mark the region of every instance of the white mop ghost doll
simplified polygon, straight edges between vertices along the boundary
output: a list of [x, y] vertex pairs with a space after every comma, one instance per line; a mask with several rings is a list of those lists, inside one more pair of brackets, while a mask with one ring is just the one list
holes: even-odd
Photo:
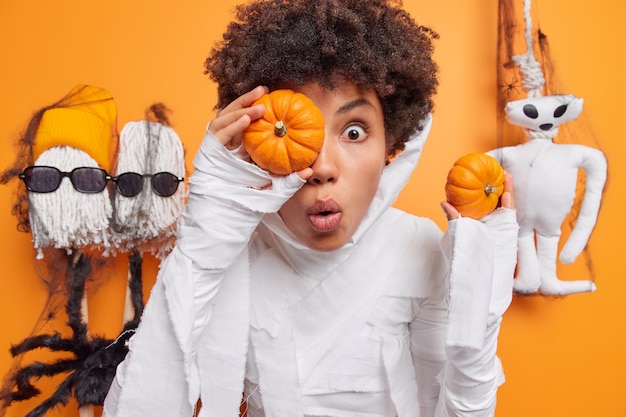
[[34, 246], [42, 257], [41, 248], [50, 247], [66, 249], [69, 253], [88, 246], [100, 246], [106, 250], [109, 246], [109, 222], [112, 212], [112, 208], [107, 188], [111, 143], [114, 133], [117, 112], [115, 104], [109, 92], [96, 87], [79, 85], [68, 94], [69, 100], [61, 106], [47, 110], [43, 114], [32, 149], [34, 165], [25, 169], [21, 177], [26, 184], [28, 191], [30, 218]]
[[595, 282], [588, 280], [562, 281], [557, 275], [557, 257], [562, 224], [572, 209], [575, 200], [579, 169], [584, 170], [586, 176], [584, 198], [574, 227], [560, 254], [560, 262], [572, 264], [585, 247], [597, 220], [607, 173], [607, 164], [604, 154], [599, 150], [579, 144], [560, 144], [553, 141], [561, 124], [575, 119], [581, 114], [583, 100], [572, 95], [547, 95], [509, 102], [505, 109], [507, 121], [524, 129], [529, 139], [520, 145], [501, 148], [488, 152], [500, 161], [505, 170], [513, 174], [519, 231], [517, 272], [513, 290], [521, 294], [532, 294], [539, 290], [542, 294], [559, 296], [596, 290]]
[[143, 252], [149, 252], [162, 260], [173, 248], [175, 241], [175, 226], [184, 206], [185, 190], [184, 184], [185, 166], [183, 145], [175, 131], [171, 128], [167, 114], [170, 110], [161, 103], [156, 103], [148, 108], [146, 120], [128, 122], [123, 128], [120, 135], [115, 181], [113, 227], [113, 239], [118, 249], [129, 253], [129, 264], [128, 287], [123, 320], [139, 320], [143, 305], [140, 299], [142, 286], [141, 267], [143, 260]]
[[185, 169], [183, 145], [175, 131], [170, 126], [167, 117], [168, 109], [160, 102], [149, 107], [147, 120], [127, 122], [120, 133], [115, 182], [113, 227], [115, 239], [122, 249], [131, 251], [136, 249], [153, 253], [158, 258], [163, 259], [173, 247], [175, 238], [175, 224], [183, 209], [185, 193], [184, 181]]
[[56, 330], [48, 334], [36, 334], [11, 347], [11, 354], [18, 359], [23, 354], [36, 349], [44, 348], [54, 352], [66, 352], [72, 355], [48, 363], [36, 362], [19, 368], [7, 379], [11, 393], [3, 393], [7, 404], [28, 399], [41, 393], [32, 383], [43, 376], [53, 376], [60, 373], [67, 375], [51, 396], [43, 400], [27, 417], [39, 417], [60, 404], [66, 404], [70, 396], [74, 396], [79, 404], [81, 416], [93, 416], [93, 404], [100, 404], [114, 374], [114, 368], [107, 366], [124, 348], [102, 337], [89, 336], [86, 302], [87, 284], [94, 285], [103, 266], [101, 253], [110, 250], [109, 228], [112, 207], [107, 186], [111, 178], [109, 173], [111, 151], [117, 138], [116, 127], [117, 109], [111, 94], [101, 88], [85, 85], [78, 85], [59, 101], [37, 112], [29, 124], [27, 132], [21, 140], [23, 147], [19, 162], [29, 164], [17, 175], [25, 184], [27, 205], [22, 197], [17, 204], [29, 218], [21, 223], [29, 227], [38, 258], [45, 264], [51, 276], [48, 280], [49, 298], [45, 311], [48, 317], [57, 313], [52, 300], [65, 299], [66, 322], [72, 334], [66, 337]]

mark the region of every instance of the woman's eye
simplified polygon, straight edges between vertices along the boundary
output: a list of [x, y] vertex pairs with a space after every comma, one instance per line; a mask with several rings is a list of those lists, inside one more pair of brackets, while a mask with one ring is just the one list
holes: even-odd
[[356, 141], [361, 140], [365, 137], [366, 133], [365, 128], [359, 125], [350, 125], [343, 131], [342, 136], [344, 137], [350, 141]]

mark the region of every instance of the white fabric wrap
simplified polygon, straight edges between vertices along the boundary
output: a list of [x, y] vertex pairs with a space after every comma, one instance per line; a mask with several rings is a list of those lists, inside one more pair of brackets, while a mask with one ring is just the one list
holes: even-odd
[[277, 211], [304, 183], [295, 173], [284, 177], [275, 177], [253, 165], [234, 156], [208, 132], [194, 160], [196, 170], [190, 180], [189, 200], [179, 222], [177, 245], [162, 266], [139, 328], [131, 340], [127, 358], [120, 366], [104, 405], [103, 416], [135, 417], [160, 415], [187, 416], [192, 414], [198, 398], [202, 396], [201, 416], [237, 415], [241, 397], [249, 328], [248, 262], [245, 247], [251, 235], [265, 213]]
[[[500, 208], [478, 221], [462, 218], [452, 221], [449, 231], [442, 245], [451, 258], [449, 316], [449, 325], [446, 340], [446, 362], [443, 385], [436, 416], [462, 415], [466, 416], [492, 416], [495, 410], [496, 389], [504, 380], [501, 364], [496, 355], [497, 340], [501, 318], [511, 302], [514, 272], [516, 261], [518, 227], [515, 210]], [[454, 243], [451, 247], [446, 240], [454, 236]], [[484, 274], [477, 275], [470, 273], [483, 270]]]
[[[447, 341], [447, 345], [475, 349], [482, 349], [489, 317], [500, 317], [511, 303], [513, 279], [517, 247], [516, 243], [518, 228], [515, 218], [515, 210], [499, 208], [479, 221], [463, 217], [449, 222], [449, 229], [442, 242], [442, 249], [450, 261], [450, 304], [449, 308], [450, 320]], [[476, 271], [483, 271], [477, 276]]]
[[[194, 160], [195, 172], [190, 179], [189, 202], [179, 221], [177, 244], [183, 253], [204, 269], [223, 270], [229, 267], [246, 245], [252, 233], [265, 213], [275, 212], [305, 183], [295, 172], [285, 177], [273, 176], [254, 165], [233, 156], [211, 133], [207, 134]], [[271, 189], [262, 189], [271, 185]]]

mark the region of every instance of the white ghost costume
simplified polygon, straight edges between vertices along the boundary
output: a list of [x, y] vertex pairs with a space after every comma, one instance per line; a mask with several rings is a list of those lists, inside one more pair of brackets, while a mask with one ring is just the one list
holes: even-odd
[[375, 416], [493, 416], [497, 388], [504, 380], [496, 349], [501, 316], [511, 301], [517, 237], [515, 210], [499, 209], [481, 221], [464, 218], [451, 221], [445, 236], [432, 221], [390, 208], [417, 163], [430, 126], [430, 117], [423, 131], [408, 142], [405, 151], [385, 168], [377, 193], [360, 227], [345, 246], [333, 252], [318, 252], [305, 247], [292, 236], [276, 212], [304, 183], [296, 174], [278, 178], [237, 157], [240, 152], [229, 152], [208, 132], [194, 161], [196, 169], [190, 180], [190, 199], [179, 222], [177, 245], [163, 264], [137, 333], [131, 338], [128, 357], [119, 367], [104, 406], [103, 417], [192, 416], [201, 400], [200, 416], [238, 417], [243, 398], [246, 402], [248, 416]]

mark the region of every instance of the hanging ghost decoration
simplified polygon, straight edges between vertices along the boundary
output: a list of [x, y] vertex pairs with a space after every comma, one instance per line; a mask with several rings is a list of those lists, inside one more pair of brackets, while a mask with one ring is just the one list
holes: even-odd
[[501, 161], [502, 167], [513, 175], [518, 221], [520, 228], [518, 240], [518, 262], [514, 290], [521, 294], [531, 294], [539, 291], [546, 295], [563, 295], [593, 291], [597, 288], [592, 280], [564, 281], [557, 277], [557, 256], [562, 224], [572, 209], [576, 194], [579, 170], [583, 170], [586, 176], [584, 198], [573, 230], [560, 253], [559, 260], [564, 263], [573, 263], [586, 245], [596, 222], [606, 179], [607, 163], [603, 153], [596, 149], [578, 144], [556, 144], [553, 139], [558, 134], [559, 126], [578, 117], [582, 111], [583, 99], [570, 95], [548, 95], [509, 102], [505, 109], [507, 121], [514, 125], [524, 128], [529, 140], [521, 145], [500, 148], [489, 153]]
[[[502, 146], [504, 125], [498, 127], [498, 148], [489, 152], [513, 175], [518, 221], [520, 225], [518, 248], [518, 260], [514, 291], [519, 294], [540, 294], [557, 296], [594, 291], [596, 286], [593, 280], [561, 280], [557, 274], [557, 261], [572, 264], [582, 252], [590, 265], [587, 244], [597, 220], [607, 175], [607, 162], [603, 153], [598, 149], [575, 142], [568, 129], [558, 129], [567, 123], [575, 123], [582, 111], [583, 100], [570, 94], [556, 94], [552, 63], [546, 35], [540, 30], [532, 33], [531, 0], [523, 0], [525, 54], [513, 55], [517, 28], [514, 0], [499, 0], [498, 69], [498, 80], [506, 85], [498, 101], [503, 115], [499, 120], [506, 119], [509, 128], [522, 128], [524, 142], [511, 146]], [[518, 93], [517, 78], [511, 71], [518, 71], [521, 76], [520, 83], [527, 94], [526, 98], [511, 100], [513, 93]], [[571, 232], [560, 253], [558, 252], [562, 230], [571, 227]], [[534, 58], [534, 40], [544, 61], [540, 63]], [[549, 80], [544, 77], [542, 67], [548, 70]]]

